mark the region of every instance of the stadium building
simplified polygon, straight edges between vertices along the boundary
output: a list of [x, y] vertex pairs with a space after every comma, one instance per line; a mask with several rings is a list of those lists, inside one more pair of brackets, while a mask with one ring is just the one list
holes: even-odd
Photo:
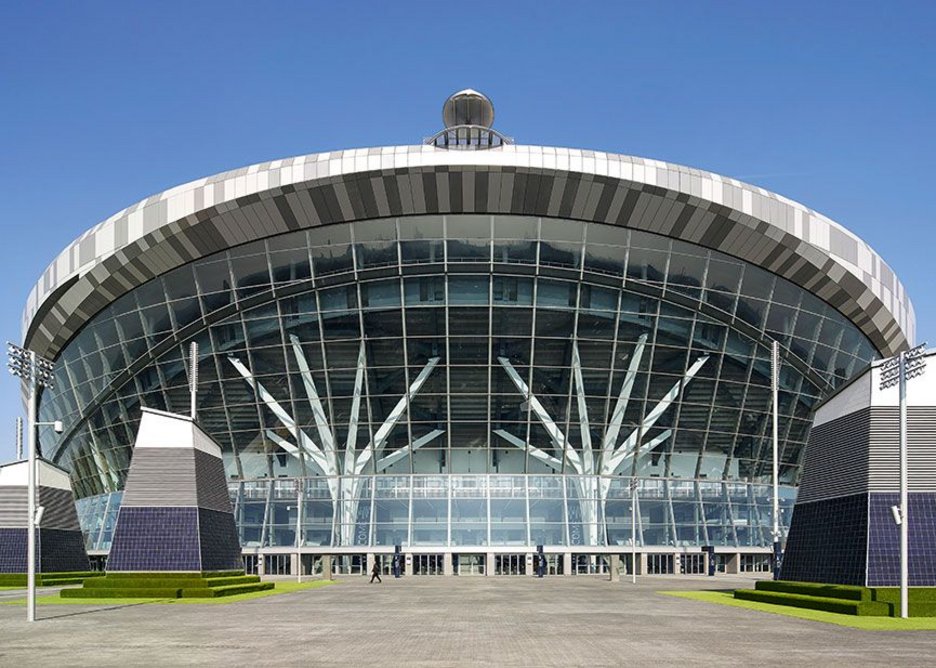
[[913, 307], [895, 274], [867, 244], [836, 223], [794, 201], [730, 178], [665, 162], [593, 151], [520, 145], [493, 128], [493, 105], [470, 89], [444, 103], [444, 129], [419, 145], [336, 151], [271, 161], [204, 178], [151, 196], [90, 229], [55, 258], [30, 294], [22, 322], [25, 345], [56, 362], [54, 389], [42, 392], [39, 420], [64, 420], [65, 432], [40, 431], [42, 453], [70, 472], [90, 555], [107, 554], [143, 407], [188, 413], [187, 347], [199, 343], [198, 422], [220, 445], [247, 568], [272, 572], [307, 571], [328, 554], [339, 572], [359, 572], [400, 545], [412, 573], [522, 573], [538, 544], [544, 547], [551, 573], [601, 572], [613, 555], [628, 555], [636, 538], [640, 572], [699, 572], [705, 565], [702, 546], [714, 546], [716, 563], [728, 570], [768, 570], [771, 541], [771, 342], [780, 341], [780, 478], [784, 528], [788, 526], [814, 406], [880, 357], [902, 350], [914, 339]]

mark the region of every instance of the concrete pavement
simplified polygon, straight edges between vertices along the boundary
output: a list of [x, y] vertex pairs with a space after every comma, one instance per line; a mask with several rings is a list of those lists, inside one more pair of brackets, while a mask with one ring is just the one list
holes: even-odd
[[413, 576], [370, 586], [367, 577], [348, 576], [335, 586], [225, 605], [41, 606], [39, 623], [26, 624], [22, 607], [0, 605], [0, 665], [137, 666], [185, 665], [442, 666], [496, 665], [515, 666], [728, 665], [843, 665], [936, 666], [936, 632], [869, 632], [659, 595], [662, 589], [733, 588], [752, 584], [748, 577], [644, 576], [637, 586], [589, 576], [543, 578]]

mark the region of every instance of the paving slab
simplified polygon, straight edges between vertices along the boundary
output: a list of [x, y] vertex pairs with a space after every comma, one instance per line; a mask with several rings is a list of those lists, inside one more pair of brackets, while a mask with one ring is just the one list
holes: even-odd
[[645, 576], [634, 586], [626, 578], [617, 584], [596, 576], [539, 578], [503, 577], [413, 576], [370, 585], [367, 577], [349, 576], [334, 586], [225, 605], [167, 605], [41, 606], [37, 623], [25, 623], [25, 608], [0, 604], [0, 666], [260, 665], [265, 666], [597, 666], [648, 665], [917, 666], [936, 666], [936, 632], [871, 632], [665, 596], [656, 592], [667, 589], [725, 589], [751, 586], [752, 579], [735, 577]]

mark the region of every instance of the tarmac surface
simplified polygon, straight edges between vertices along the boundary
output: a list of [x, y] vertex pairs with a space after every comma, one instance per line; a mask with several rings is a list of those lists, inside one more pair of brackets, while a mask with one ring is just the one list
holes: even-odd
[[[660, 595], [664, 589], [726, 589], [751, 585], [752, 579], [721, 575], [714, 579], [697, 576], [650, 576], [614, 583], [594, 575], [546, 578], [413, 576], [370, 585], [366, 576], [347, 576], [334, 586], [224, 605], [178, 605], [40, 606], [37, 623], [27, 624], [23, 607], [0, 604], [0, 666], [250, 666], [601, 666], [644, 665], [923, 666], [936, 666], [936, 631], [871, 632]], [[23, 593], [2, 590], [0, 600]]]

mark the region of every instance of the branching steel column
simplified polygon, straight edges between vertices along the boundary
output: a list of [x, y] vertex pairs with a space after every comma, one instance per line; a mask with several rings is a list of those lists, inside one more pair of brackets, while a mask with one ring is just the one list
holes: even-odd
[[361, 453], [356, 462], [354, 474], [359, 475], [363, 470], [367, 462], [381, 450], [390, 432], [406, 411], [410, 400], [417, 394], [440, 360], [438, 356], [429, 359], [427, 364], [421, 371], [408, 389], [406, 394], [402, 397], [376, 432], [372, 441]]
[[533, 395], [529, 388], [506, 357], [499, 357], [498, 361], [504, 368], [508, 375], [530, 406], [532, 410], [546, 430], [557, 450], [564, 453], [569, 462], [579, 474], [583, 473], [582, 461], [574, 450], [566, 448], [566, 438], [539, 400]]
[[333, 468], [337, 472], [338, 466], [334, 436], [326, 416], [307, 361], [298, 338], [294, 335], [289, 336], [294, 357], [299, 368], [300, 373], [325, 454]]
[[642, 334], [638, 339], [626, 373], [625, 378], [602, 444], [602, 452], [605, 457], [611, 456], [620, 431], [623, 420], [635, 382], [637, 373], [641, 362], [648, 334]]
[[578, 349], [577, 342], [573, 341], [572, 350], [572, 367], [576, 396], [582, 446], [582, 474], [591, 475], [595, 473], [595, 463], [593, 454], [590, 429], [584, 385], [582, 374], [580, 354]]

